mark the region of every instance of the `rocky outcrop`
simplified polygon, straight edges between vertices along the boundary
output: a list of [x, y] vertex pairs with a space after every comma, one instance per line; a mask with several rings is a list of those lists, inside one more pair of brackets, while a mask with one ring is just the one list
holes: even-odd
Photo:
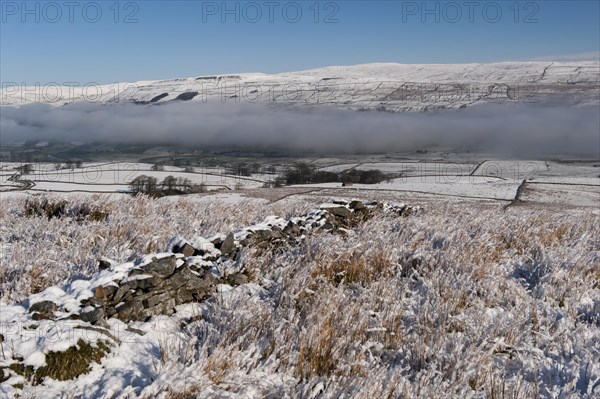
[[41, 320], [52, 319], [54, 312], [59, 308], [56, 304], [48, 300], [44, 300], [39, 302], [34, 303], [29, 307], [29, 311], [32, 315], [32, 320]]
[[192, 92], [185, 92], [179, 95], [174, 99], [176, 100], [187, 101], [191, 100], [199, 94], [199, 93], [194, 91]]

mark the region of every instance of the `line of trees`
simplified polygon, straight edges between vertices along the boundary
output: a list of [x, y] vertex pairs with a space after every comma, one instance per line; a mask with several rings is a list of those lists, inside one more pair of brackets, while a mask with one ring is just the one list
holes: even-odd
[[287, 168], [283, 171], [282, 180], [287, 184], [307, 184], [316, 183], [335, 182], [339, 181], [339, 176], [337, 173], [333, 172], [317, 170], [314, 166], [303, 162], [297, 162], [292, 166]]
[[188, 178], [176, 177], [170, 175], [164, 178], [159, 184], [157, 178], [145, 175], [141, 175], [132, 180], [132, 181], [129, 185], [133, 194], [145, 194], [153, 196], [177, 195], [186, 194], [206, 192], [206, 185], [202, 183], [198, 184], [193, 183]]
[[393, 177], [383, 173], [379, 170], [364, 170], [350, 169], [339, 173], [335, 172], [319, 170], [312, 165], [303, 162], [299, 162], [288, 168], [275, 180], [279, 185], [284, 184], [292, 185], [293, 184], [309, 184], [333, 182], [368, 184], [376, 184], [389, 179]]
[[349, 182], [361, 184], [377, 184], [389, 179], [393, 176], [386, 175], [381, 171], [376, 169], [374, 170], [362, 170], [352, 169], [346, 171], [342, 173], [342, 182], [347, 183]]

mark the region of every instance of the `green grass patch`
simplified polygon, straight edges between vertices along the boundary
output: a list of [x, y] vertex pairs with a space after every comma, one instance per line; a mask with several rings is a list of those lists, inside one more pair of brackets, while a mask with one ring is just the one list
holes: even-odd
[[98, 341], [94, 347], [89, 343], [79, 339], [77, 346], [71, 347], [67, 350], [63, 352], [51, 352], [46, 355], [46, 365], [35, 370], [35, 377], [34, 384], [39, 384], [46, 378], [50, 378], [61, 381], [71, 380], [91, 370], [92, 362], [99, 363], [104, 356], [111, 351], [109, 347], [104, 341]]

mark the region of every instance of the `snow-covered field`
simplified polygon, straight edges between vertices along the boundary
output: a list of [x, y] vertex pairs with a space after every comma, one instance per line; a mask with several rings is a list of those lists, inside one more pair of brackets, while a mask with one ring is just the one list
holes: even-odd
[[[186, 172], [184, 167], [165, 166], [161, 171], [152, 170], [153, 165], [141, 163], [112, 162], [114, 163], [87, 163], [78, 168], [68, 169], [57, 169], [54, 163], [34, 163], [32, 171], [25, 175], [19, 175], [18, 179], [29, 182], [28, 186], [22, 187], [18, 190], [31, 193], [42, 192], [89, 192], [94, 193], [129, 192], [128, 184], [135, 178], [143, 175], [155, 177], [159, 183], [169, 176], [190, 180], [193, 184], [203, 184], [207, 191], [220, 190], [232, 190], [236, 188], [254, 188], [261, 187], [268, 179], [268, 175], [262, 174], [251, 176], [239, 176], [227, 171], [223, 168], [209, 167], [202, 167], [194, 168], [193, 172]], [[15, 169], [25, 164], [4, 163], [0, 171], [0, 191], [12, 191], [19, 186], [9, 179], [19, 172]]]
[[522, 202], [533, 201], [537, 203], [549, 204], [553, 204], [561, 206], [589, 206], [596, 209], [600, 209], [600, 186], [587, 184], [549, 183], [551, 184], [542, 183], [538, 184], [526, 184], [521, 197]]
[[[522, 194], [524, 202], [506, 208], [507, 201], [484, 200], [355, 187], [300, 191], [296, 189], [263, 189], [155, 199], [105, 194], [48, 194], [49, 201], [66, 201], [73, 210], [86, 206], [101, 213], [103, 217], [39, 217], [26, 213], [29, 194], [0, 194], [0, 271], [1, 397], [139, 398], [334, 398], [428, 397], [595, 398], [600, 392], [600, 213], [597, 206], [582, 206], [572, 199], [550, 208], [539, 201], [553, 196], [532, 183]], [[43, 299], [52, 299], [77, 312], [78, 301], [108, 272], [98, 272], [98, 258], [110, 258], [115, 265], [110, 273], [121, 273], [147, 255], [167, 250], [172, 237], [212, 237], [278, 217], [287, 219], [299, 216], [339, 197], [397, 201], [423, 207], [423, 211], [403, 217], [384, 213], [360, 223], [346, 235], [324, 234], [308, 235], [299, 246], [244, 249], [234, 266], [251, 271], [252, 280], [237, 286], [219, 285], [219, 294], [206, 300], [177, 306], [176, 313], [128, 323], [112, 318], [107, 327], [89, 325], [79, 320], [33, 320], [26, 307]], [[94, 347], [102, 342], [110, 349], [82, 375], [65, 381], [47, 378], [40, 382], [26, 370], [44, 367], [55, 353], [77, 346], [80, 338]], [[470, 185], [475, 187], [505, 181], [477, 176]]]
[[[483, 199], [487, 198], [511, 201], [515, 196], [516, 191], [520, 183], [513, 181], [505, 181], [493, 178], [474, 176], [443, 176], [438, 178], [430, 176], [425, 177], [411, 177], [399, 178], [377, 184], [354, 184], [351, 189], [358, 190], [382, 190], [398, 192], [402, 191], [426, 194], [447, 196], [479, 198]], [[302, 187], [336, 188], [341, 185], [338, 183], [320, 183], [322, 184], [298, 185]]]
[[[485, 198], [509, 201], [515, 199], [518, 187], [525, 181], [526, 195], [522, 199], [530, 202], [555, 203], [561, 205], [561, 197], [571, 206], [598, 206], [600, 202], [600, 162], [588, 161], [567, 162], [529, 160], [476, 160], [449, 162], [445, 161], [427, 161], [415, 159], [395, 162], [359, 162], [351, 163], [332, 160], [330, 164], [318, 169], [340, 173], [349, 169], [366, 170], [376, 169], [395, 177], [379, 184], [355, 185], [345, 189], [354, 191], [379, 190], [428, 194], [442, 196]], [[54, 163], [34, 163], [32, 172], [26, 175], [20, 175], [17, 169], [25, 164], [19, 163], [3, 163], [0, 167], [0, 191], [5, 196], [24, 193], [32, 194], [50, 192], [125, 193], [129, 191], [128, 185], [134, 178], [144, 175], [155, 177], [159, 183], [167, 176], [187, 179], [196, 184], [203, 184], [207, 191], [243, 192], [247, 190], [259, 190], [266, 183], [273, 180], [275, 175], [263, 173], [246, 176], [236, 175], [224, 168], [210, 167], [197, 167], [187, 173], [183, 167], [165, 166], [165, 171], [154, 171], [151, 164], [130, 162], [114, 162], [110, 163], [85, 163], [79, 168], [57, 170]], [[342, 188], [338, 182], [297, 186], [315, 189], [329, 189]], [[554, 196], [550, 194], [552, 190], [567, 194]]]

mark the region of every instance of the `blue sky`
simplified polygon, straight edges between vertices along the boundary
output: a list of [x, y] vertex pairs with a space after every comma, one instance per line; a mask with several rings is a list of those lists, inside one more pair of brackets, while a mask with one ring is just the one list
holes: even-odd
[[0, 0], [0, 81], [33, 84], [54, 82], [103, 83], [239, 72], [279, 72], [331, 65], [346, 65], [375, 62], [424, 63], [452, 63], [542, 59], [596, 52], [600, 49], [600, 1], [473, 1], [351, 1], [201, 1], [75, 1], [67, 5], [64, 0], [53, 2]]

